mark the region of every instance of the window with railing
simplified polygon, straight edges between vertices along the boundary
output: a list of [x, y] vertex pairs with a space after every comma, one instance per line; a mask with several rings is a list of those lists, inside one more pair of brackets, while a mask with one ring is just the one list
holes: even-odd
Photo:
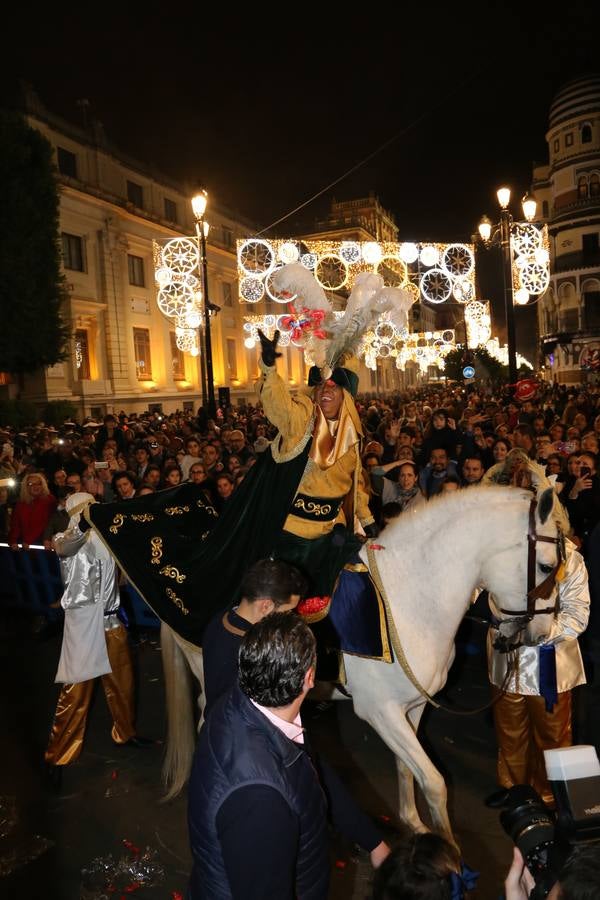
[[136, 370], [136, 375], [139, 380], [148, 380], [152, 379], [151, 349], [150, 344], [150, 333], [148, 329], [133, 327], [134, 350]]
[[164, 198], [164, 203], [165, 219], [172, 222], [177, 222], [177, 204], [172, 200], [168, 198]]
[[578, 180], [578, 184], [577, 191], [578, 199], [587, 199], [588, 193], [588, 185], [586, 176], [580, 176]]
[[89, 337], [87, 329], [77, 329], [75, 332], [75, 362], [78, 380], [89, 380], [91, 376], [90, 358], [89, 349]]

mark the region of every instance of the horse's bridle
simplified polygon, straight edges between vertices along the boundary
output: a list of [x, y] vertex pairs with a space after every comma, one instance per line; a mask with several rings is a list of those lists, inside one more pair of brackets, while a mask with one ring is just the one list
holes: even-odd
[[[499, 608], [500, 612], [510, 615], [513, 618], [502, 622], [517, 621], [523, 623], [523, 626], [537, 615], [544, 614], [556, 614], [559, 609], [559, 603], [558, 592], [554, 605], [537, 610], [535, 604], [538, 599], [548, 599], [555, 587], [559, 571], [566, 561], [566, 553], [564, 536], [559, 528], [557, 537], [553, 538], [537, 534], [535, 516], [537, 501], [532, 499], [529, 507], [528, 542], [528, 549], [526, 611], [520, 612]], [[558, 550], [558, 560], [556, 565], [544, 580], [536, 585], [535, 579], [536, 573], [536, 542], [544, 542], [557, 544]]]

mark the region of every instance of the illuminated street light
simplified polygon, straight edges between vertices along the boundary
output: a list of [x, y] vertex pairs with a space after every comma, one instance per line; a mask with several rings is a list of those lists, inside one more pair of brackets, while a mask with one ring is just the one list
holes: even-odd
[[494, 225], [487, 216], [483, 217], [477, 228], [484, 247], [501, 246], [503, 257], [503, 272], [504, 300], [507, 336], [509, 379], [511, 384], [516, 383], [517, 373], [514, 304], [527, 305], [532, 297], [538, 299], [547, 289], [549, 282], [549, 262], [547, 228], [534, 224], [536, 213], [536, 200], [527, 194], [523, 197], [522, 206], [525, 222], [515, 221], [509, 209], [511, 190], [504, 186], [496, 192], [500, 208], [500, 221]]

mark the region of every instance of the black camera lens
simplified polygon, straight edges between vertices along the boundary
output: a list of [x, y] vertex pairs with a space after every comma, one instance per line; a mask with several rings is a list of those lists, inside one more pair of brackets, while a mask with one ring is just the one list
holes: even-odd
[[529, 786], [520, 785], [510, 789], [506, 807], [499, 817], [504, 829], [519, 849], [533, 877], [542, 873], [547, 869], [549, 851], [553, 845], [555, 828], [552, 815], [535, 790]]

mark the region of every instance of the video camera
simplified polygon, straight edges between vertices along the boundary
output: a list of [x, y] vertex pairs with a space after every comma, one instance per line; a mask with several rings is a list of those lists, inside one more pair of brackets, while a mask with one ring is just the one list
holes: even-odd
[[594, 746], [576, 746], [568, 748], [544, 751], [547, 775], [556, 801], [556, 814], [549, 809], [535, 790], [527, 785], [518, 785], [510, 789], [500, 819], [503, 828], [519, 849], [536, 884], [529, 896], [535, 900], [548, 896], [574, 846], [581, 843], [600, 842], [600, 764]]

